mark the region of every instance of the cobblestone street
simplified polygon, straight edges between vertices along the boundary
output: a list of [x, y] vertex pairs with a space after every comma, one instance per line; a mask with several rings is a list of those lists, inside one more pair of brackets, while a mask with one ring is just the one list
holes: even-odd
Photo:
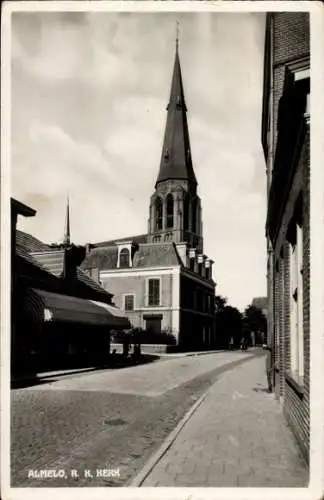
[[264, 387], [264, 358], [256, 358], [223, 373], [211, 389], [207, 396], [179, 433], [171, 446], [146, 477], [136, 477], [131, 485], [156, 486], [195, 486], [228, 487], [239, 486], [262, 487], [306, 487], [308, 483], [308, 473], [306, 465], [300, 455], [291, 432], [287, 426], [278, 403], [271, 394], [266, 393]]
[[[221, 373], [253, 357], [252, 352], [220, 352], [215, 354], [163, 360], [151, 364], [116, 370], [107, 370], [78, 375], [32, 387], [12, 391], [12, 410], [11, 431], [12, 447], [11, 458], [12, 486], [122, 486], [138, 473], [187, 411], [210, 385], [217, 380]], [[36, 479], [28, 476], [31, 470], [41, 470], [45, 469], [65, 470], [66, 476], [60, 478]], [[119, 469], [119, 477], [84, 477], [84, 470], [95, 471], [97, 469]], [[71, 477], [70, 470], [78, 470], [78, 477]]]

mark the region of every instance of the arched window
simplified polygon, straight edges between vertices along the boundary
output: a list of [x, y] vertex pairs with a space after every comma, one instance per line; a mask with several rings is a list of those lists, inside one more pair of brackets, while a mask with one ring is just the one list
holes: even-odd
[[189, 198], [187, 194], [186, 194], [184, 198], [184, 203], [183, 201], [184, 206], [183, 211], [183, 228], [186, 232], [189, 228]]
[[197, 198], [196, 198], [192, 200], [192, 232], [196, 233], [197, 231]]
[[122, 268], [129, 267], [129, 251], [127, 248], [123, 248], [120, 252], [119, 267]]
[[158, 197], [155, 202], [155, 228], [156, 230], [160, 230], [162, 229], [163, 211], [163, 203], [160, 197]]
[[167, 222], [166, 226], [167, 228], [171, 228], [173, 227], [174, 213], [174, 202], [173, 197], [171, 193], [169, 193], [166, 200], [167, 214]]

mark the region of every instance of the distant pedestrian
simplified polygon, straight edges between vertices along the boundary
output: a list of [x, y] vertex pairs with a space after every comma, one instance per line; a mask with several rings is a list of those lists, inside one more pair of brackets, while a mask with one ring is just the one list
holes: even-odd
[[230, 339], [229, 346], [230, 350], [233, 350], [234, 343], [234, 339], [232, 336]]
[[268, 392], [272, 394], [273, 388], [272, 380], [273, 372], [272, 354], [272, 350], [269, 345], [265, 344], [264, 346], [263, 344], [263, 349], [267, 351], [266, 356], [266, 372], [268, 387]]

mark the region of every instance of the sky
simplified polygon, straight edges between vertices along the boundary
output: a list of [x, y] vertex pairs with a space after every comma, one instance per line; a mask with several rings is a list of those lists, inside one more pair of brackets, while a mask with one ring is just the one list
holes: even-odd
[[215, 260], [213, 276], [217, 284], [216, 292], [227, 297], [230, 304], [242, 310], [257, 296], [266, 296], [266, 252], [265, 229], [266, 207], [266, 174], [261, 142], [262, 87], [265, 13], [186, 13], [20, 12], [12, 14], [11, 79], [11, 195], [37, 210], [36, 217], [19, 219], [18, 228], [48, 243], [63, 241], [67, 194], [70, 198], [71, 238], [76, 245], [146, 233], [149, 213], [149, 202], [158, 173], [175, 52], [176, 20], [180, 25], [179, 50], [186, 101], [193, 162], [201, 196], [205, 255]]

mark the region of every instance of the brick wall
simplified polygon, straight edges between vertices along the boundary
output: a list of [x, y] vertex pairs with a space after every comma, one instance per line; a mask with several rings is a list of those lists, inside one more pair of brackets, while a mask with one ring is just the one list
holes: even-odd
[[278, 109], [279, 100], [282, 94], [285, 75], [285, 64], [294, 59], [298, 59], [308, 54], [310, 49], [309, 22], [309, 14], [301, 12], [283, 12], [272, 14], [273, 18], [273, 43], [274, 47], [273, 56], [273, 65], [274, 63], [273, 73], [274, 96], [273, 109], [274, 142], [273, 146], [275, 151], [277, 136], [277, 131]]
[[284, 304], [284, 309], [280, 301], [279, 282], [278, 277], [275, 284], [278, 295], [275, 302], [275, 325], [282, 324], [281, 345], [279, 350], [280, 360], [280, 394], [284, 396], [283, 409], [299, 444], [306, 458], [308, 458], [309, 442], [309, 379], [310, 357], [310, 326], [309, 322], [310, 298], [310, 246], [309, 201], [309, 177], [310, 173], [309, 154], [309, 132], [307, 132], [293, 185], [282, 221], [281, 230], [284, 234], [291, 218], [292, 212], [298, 196], [302, 190], [303, 196], [303, 259], [304, 263], [303, 280], [303, 313], [304, 343], [304, 383], [302, 396], [292, 387], [286, 375], [290, 370], [290, 278], [289, 245], [286, 239], [279, 241], [275, 251], [275, 258], [280, 259], [281, 244], [283, 244], [283, 263], [281, 269], [284, 282], [284, 292], [283, 296]]
[[273, 14], [274, 22], [274, 65], [276, 65], [287, 61], [291, 59], [296, 59], [304, 55], [307, 55], [309, 51], [309, 14], [306, 12], [281, 12]]
[[[273, 264], [278, 261], [278, 268], [269, 273], [269, 283], [268, 290], [270, 308], [272, 300], [271, 292], [273, 289], [273, 304], [274, 314], [273, 321], [269, 320], [269, 338], [279, 334], [280, 344], [279, 349], [275, 349], [275, 357], [279, 362], [280, 371], [279, 378], [279, 391], [283, 401], [283, 410], [307, 459], [309, 447], [309, 376], [310, 354], [310, 327], [309, 323], [310, 275], [309, 204], [309, 177], [310, 173], [309, 154], [309, 132], [307, 132], [295, 176], [284, 211], [274, 251]], [[286, 374], [291, 370], [290, 345], [290, 257], [289, 244], [286, 239], [286, 230], [292, 216], [294, 205], [301, 190], [303, 194], [303, 251], [304, 267], [303, 276], [304, 376], [304, 383], [302, 396], [289, 382]], [[309, 31], [309, 14], [302, 12], [279, 12], [270, 14], [273, 28], [273, 98], [271, 114], [272, 140], [268, 146], [271, 151], [276, 152], [278, 111], [279, 101], [282, 95], [287, 64], [309, 55], [310, 48]], [[272, 166], [272, 158], [268, 158], [268, 166]], [[269, 180], [272, 172], [268, 172]]]
[[307, 447], [309, 447], [310, 404], [310, 289], [311, 285], [310, 266], [310, 134], [308, 129], [305, 141], [305, 147], [303, 151], [303, 156], [302, 160], [304, 171], [303, 186], [304, 184], [304, 199], [305, 197], [303, 218], [304, 222], [303, 245], [304, 270], [303, 273], [303, 288], [304, 306], [303, 310], [304, 328], [304, 357], [305, 361], [304, 372], [304, 401], [305, 423], [307, 431], [306, 435], [307, 443]]

